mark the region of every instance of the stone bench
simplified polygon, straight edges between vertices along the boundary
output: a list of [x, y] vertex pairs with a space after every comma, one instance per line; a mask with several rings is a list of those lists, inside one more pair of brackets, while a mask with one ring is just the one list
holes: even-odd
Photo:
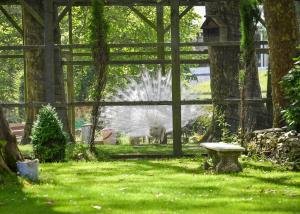
[[[238, 160], [238, 159], [241, 154], [245, 150], [243, 147], [236, 145], [224, 143], [201, 143], [200, 146], [206, 149], [207, 149], [209, 157], [212, 159], [213, 166], [214, 170], [218, 173], [235, 172], [240, 172], [242, 171], [242, 167]], [[208, 165], [207, 161], [204, 165]]]

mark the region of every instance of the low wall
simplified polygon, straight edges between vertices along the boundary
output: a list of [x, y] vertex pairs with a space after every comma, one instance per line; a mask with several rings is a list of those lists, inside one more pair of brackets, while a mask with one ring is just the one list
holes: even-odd
[[283, 128], [272, 128], [274, 129], [269, 129], [256, 131], [248, 135], [246, 142], [249, 155], [253, 156], [255, 155], [261, 158], [267, 158], [277, 163], [282, 164], [290, 163], [294, 170], [300, 170], [300, 134], [295, 131], [288, 131]]

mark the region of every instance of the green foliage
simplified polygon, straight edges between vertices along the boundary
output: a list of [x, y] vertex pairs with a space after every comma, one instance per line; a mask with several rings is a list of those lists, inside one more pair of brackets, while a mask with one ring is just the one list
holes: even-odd
[[[8, 59], [0, 58], [0, 100], [4, 102], [13, 102], [21, 98], [19, 95], [19, 87], [21, 83], [23, 64], [24, 63], [22, 59]], [[22, 37], [14, 27], [7, 20], [7, 19], [1, 11], [0, 14], [0, 46], [5, 45], [22, 45]], [[21, 19], [22, 15], [21, 16], [21, 11], [18, 6], [4, 6], [7, 11], [20, 26], [22, 25]], [[6, 51], [2, 54], [21, 54], [21, 52], [15, 51]], [[10, 115], [8, 115], [9, 120]]]
[[7, 141], [1, 140], [0, 141], [0, 156], [2, 151], [1, 150], [3, 147], [4, 149], [4, 147], [7, 143]]
[[[112, 44], [125, 43], [152, 43], [156, 42], [156, 32], [132, 12], [128, 7], [115, 6], [113, 7], [104, 7], [104, 17], [109, 25], [109, 29], [107, 38], [107, 42]], [[114, 93], [116, 88], [121, 88], [128, 83], [126, 77], [135, 77], [140, 75], [141, 69], [156, 69], [159, 67], [155, 65], [116, 65], [109, 65], [108, 72], [107, 82], [105, 90], [106, 95]], [[74, 43], [79, 43], [83, 44], [90, 43], [91, 34], [86, 30], [86, 26], [90, 26], [93, 19], [91, 11], [91, 7], [73, 7], [73, 35]], [[87, 100], [91, 100], [92, 87], [95, 81], [94, 70], [87, 66], [74, 66], [74, 75], [76, 99], [82, 101]], [[201, 23], [201, 18], [193, 9], [181, 19], [180, 26], [181, 42], [190, 42], [195, 40], [199, 31]], [[155, 7], [137, 7], [137, 9], [147, 16], [148, 19], [155, 23], [156, 21], [155, 16], [156, 14]], [[135, 48], [114, 48], [110, 50], [113, 52], [129, 52], [152, 51], [155, 49]], [[63, 43], [67, 43], [68, 39], [67, 17], [61, 23]], [[165, 6], [164, 20], [166, 28], [170, 23], [170, 8]], [[156, 59], [156, 55], [152, 56], [132, 56], [129, 58], [133, 60], [148, 59]], [[128, 60], [129, 56], [118, 56], [110, 54], [111, 60]], [[170, 29], [165, 35], [165, 42], [170, 42]], [[91, 57], [81, 57], [82, 60], [91, 60]], [[186, 55], [185, 58], [192, 59], [192, 55]], [[186, 50], [191, 50], [191, 46], [183, 49]], [[186, 8], [181, 6], [180, 10], [181, 12]], [[166, 65], [167, 69], [170, 69], [170, 65]], [[168, 54], [165, 59], [169, 59]], [[190, 67], [195, 65], [186, 65]]]
[[73, 143], [68, 145], [67, 144], [66, 151], [66, 160], [70, 161], [73, 160], [79, 161], [82, 160], [90, 161], [95, 160], [95, 156], [89, 152], [89, 150], [87, 146], [83, 144]]
[[[109, 25], [109, 30], [107, 38], [107, 43], [151, 43], [156, 42], [156, 32], [138, 17], [127, 7], [117, 6], [103, 8], [105, 11], [104, 15]], [[23, 59], [0, 59], [0, 101], [14, 102], [18, 100], [24, 101], [23, 94], [23, 90], [19, 87], [24, 83], [23, 70]], [[72, 7], [73, 19], [73, 44], [89, 44], [91, 36], [87, 28], [91, 23], [91, 7]], [[80, 101], [91, 100], [92, 87], [95, 79], [95, 71], [88, 66], [74, 66], [75, 100]], [[108, 80], [106, 88], [107, 93], [113, 93], [114, 88], [118, 88], [127, 84], [126, 76], [136, 76], [140, 74], [141, 66], [137, 65], [127, 65], [117, 66], [109, 65]], [[201, 24], [201, 18], [193, 9], [183, 17], [180, 22], [180, 34], [182, 42], [190, 42], [195, 40]], [[4, 15], [0, 12], [0, 45], [22, 45], [22, 37], [17, 31], [7, 20]], [[22, 27], [22, 11], [19, 6], [11, 5], [6, 5], [5, 8], [17, 23]], [[65, 16], [60, 24], [62, 39], [62, 44], [68, 44], [68, 16]], [[137, 9], [147, 16], [148, 19], [155, 23], [155, 7], [137, 7]], [[165, 6], [164, 20], [166, 28], [170, 23], [170, 8]], [[114, 48], [113, 51], [145, 51], [138, 48]], [[156, 59], [155, 55], [153, 56], [139, 56], [133, 57], [130, 59]], [[22, 51], [3, 51], [3, 54], [23, 54]], [[127, 60], [128, 56], [114, 56], [114, 60]], [[165, 36], [165, 41], [170, 43], [170, 29]], [[90, 56], [83, 56], [79, 60], [91, 60]], [[13, 118], [13, 122], [20, 122], [19, 118]], [[154, 68], [155, 66], [147, 64], [146, 68]], [[88, 52], [89, 50], [82, 49], [77, 52]], [[193, 57], [187, 54], [186, 59], [190, 59]], [[59, 7], [59, 13], [63, 11], [63, 7]], [[186, 7], [180, 7], [181, 13]], [[11, 114], [17, 116], [17, 111]], [[191, 46], [183, 49], [190, 50]], [[184, 65], [190, 67], [195, 65]], [[165, 58], [169, 59], [169, 55]], [[153, 52], [153, 49], [148, 50]], [[10, 121], [10, 114], [8, 117]]]
[[231, 133], [230, 130], [230, 126], [226, 121], [225, 116], [222, 110], [221, 109], [217, 109], [215, 113], [216, 115], [216, 120], [217, 124], [220, 128], [221, 132], [221, 141], [227, 143], [232, 143], [237, 141], [237, 136]]
[[[104, 0], [92, 0], [92, 14], [90, 24], [90, 28], [91, 32], [90, 37], [91, 44], [92, 44], [94, 48], [97, 47], [98, 43], [97, 45], [98, 42], [102, 42], [106, 43], [108, 30], [108, 25], [104, 16]], [[109, 49], [105, 50], [108, 54], [108, 50]]]
[[283, 78], [281, 82], [282, 87], [286, 98], [289, 102], [289, 105], [283, 111], [283, 116], [285, 119], [289, 127], [298, 131], [300, 131], [300, 58], [298, 58], [293, 69], [291, 69], [289, 73], [285, 76]]
[[65, 156], [65, 149], [67, 140], [65, 135], [63, 131], [62, 123], [58, 118], [57, 114], [54, 108], [48, 105], [41, 108], [38, 115], [37, 119], [33, 125], [32, 136], [31, 135], [32, 140], [33, 148], [35, 156], [42, 162], [54, 162], [63, 161]]

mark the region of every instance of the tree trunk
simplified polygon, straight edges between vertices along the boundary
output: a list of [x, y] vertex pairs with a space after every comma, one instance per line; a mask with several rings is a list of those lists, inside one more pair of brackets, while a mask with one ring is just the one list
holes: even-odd
[[[66, 98], [64, 77], [62, 61], [61, 53], [61, 49], [55, 49], [54, 55], [55, 67], [55, 98], [56, 102], [66, 103]], [[69, 136], [69, 140], [74, 141], [74, 139], [71, 133], [70, 124], [69, 124], [67, 107], [65, 106], [63, 107], [57, 107], [56, 110], [60, 119], [61, 120], [63, 124], [64, 130]], [[61, 44], [61, 35], [59, 26], [57, 26], [54, 31], [54, 42], [57, 44]], [[55, 24], [58, 18], [58, 7], [56, 4], [54, 7], [54, 24]]]
[[17, 171], [16, 162], [22, 160], [23, 160], [23, 158], [17, 146], [17, 142], [16, 138], [12, 133], [10, 130], [9, 125], [4, 116], [3, 110], [0, 106], [0, 176], [1, 178], [1, 174], [16, 172]]
[[243, 60], [245, 68], [245, 73], [243, 85], [243, 95], [246, 100], [244, 103], [244, 119], [243, 117], [244, 122], [243, 127], [245, 128], [241, 131], [251, 132], [257, 129], [264, 129], [269, 126], [268, 121], [268, 117], [267, 110], [263, 102], [257, 102], [255, 103], [247, 102], [247, 99], [262, 99], [261, 89], [259, 79], [257, 61], [257, 57], [255, 48], [255, 36], [257, 28], [257, 20], [256, 16], [260, 15], [259, 13], [258, 6], [243, 2], [240, 9], [241, 17], [241, 28], [243, 36], [242, 41], [242, 52]]
[[[246, 132], [250, 132], [254, 130], [256, 130], [268, 128], [269, 124], [268, 123], [268, 117], [267, 110], [263, 102], [250, 103], [246, 101], [245, 104], [245, 126]], [[258, 71], [256, 57], [256, 52], [254, 51], [253, 53], [249, 53], [252, 55], [250, 60], [245, 67], [245, 99], [262, 99], [261, 89], [259, 81]]]
[[275, 1], [271, 0], [264, 0], [264, 7], [266, 23], [270, 50], [270, 56], [271, 60], [270, 64], [272, 75], [272, 84], [273, 106], [273, 127], [279, 127], [283, 124], [281, 115], [281, 111], [287, 104], [281, 89], [280, 84], [282, 77], [286, 75], [293, 66], [293, 57], [295, 57], [296, 52], [296, 48], [298, 36], [298, 23], [293, 0], [279, 0]]
[[[27, 88], [25, 91], [27, 94], [27, 102], [46, 102], [46, 95], [45, 82], [47, 81], [46, 77], [45, 68], [44, 49], [40, 48], [38, 49], [32, 49], [26, 50], [25, 55], [26, 68]], [[44, 28], [25, 8], [23, 10], [24, 38], [25, 45], [44, 45]], [[61, 52], [59, 49], [55, 49], [54, 55], [55, 59], [55, 66], [54, 70], [55, 82], [55, 101], [64, 103], [65, 99], [64, 78], [61, 60]], [[33, 122], [38, 109], [28, 107], [26, 113], [26, 123], [24, 136], [22, 140], [22, 144], [30, 143], [30, 138]], [[69, 134], [71, 140], [73, 140], [69, 127], [67, 115], [67, 108], [65, 107], [56, 108], [58, 115], [64, 126], [64, 130]], [[42, 17], [44, 17], [44, 8], [43, 1], [29, 0], [25, 1]], [[55, 43], [60, 44], [61, 40], [60, 29], [56, 28], [54, 32]], [[57, 5], [54, 9], [54, 24], [58, 16]]]
[[[239, 122], [239, 108], [238, 103], [223, 104], [225, 99], [235, 98], [239, 98], [239, 62], [240, 56], [239, 54], [240, 50], [239, 46], [211, 46], [209, 49], [209, 53], [211, 76], [211, 90], [214, 110], [211, 131], [211, 135], [207, 140], [219, 140], [221, 136], [221, 128], [218, 124], [218, 120], [216, 111], [220, 111], [225, 116], [225, 121], [229, 126], [230, 131], [234, 133], [238, 130]], [[229, 1], [224, 1], [216, 3], [206, 3], [206, 10], [207, 16], [218, 15], [228, 27], [228, 41], [240, 41], [240, 33], [239, 28], [240, 24], [239, 7], [239, 0], [231, 0]]]
[[[46, 92], [45, 87], [45, 83], [44, 54], [44, 50], [41, 48], [36, 48], [32, 49], [25, 50], [25, 61], [26, 71], [27, 86], [24, 93], [27, 93], [27, 102], [45, 102], [45, 97]], [[42, 25], [32, 16], [30, 12], [23, 8], [23, 17], [24, 39], [24, 45], [44, 45], [44, 29]], [[26, 108], [26, 123], [25, 127], [24, 136], [22, 140], [22, 144], [26, 144], [30, 143], [30, 139], [31, 131], [34, 119], [38, 109], [31, 107]], [[31, 6], [41, 17], [43, 17], [44, 11], [43, 1], [41, 0], [38, 1], [34, 0], [26, 0], [27, 4]]]
[[104, 17], [104, 2], [99, 0], [92, 0], [92, 11], [91, 38], [93, 47], [92, 50], [95, 69], [97, 75], [96, 84], [94, 91], [94, 98], [95, 104], [93, 105], [92, 116], [92, 127], [90, 143], [90, 148], [89, 148], [92, 153], [96, 153], [95, 140], [95, 136], [96, 128], [98, 124], [98, 119], [100, 115], [101, 111], [101, 102], [103, 97], [103, 93], [106, 85], [107, 77], [107, 72], [109, 57], [109, 49], [107, 43], [108, 25]]

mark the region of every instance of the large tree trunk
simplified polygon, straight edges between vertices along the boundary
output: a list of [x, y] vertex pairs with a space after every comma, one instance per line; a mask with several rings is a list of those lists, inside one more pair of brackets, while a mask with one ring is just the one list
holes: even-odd
[[0, 181], [1, 179], [1, 174], [16, 172], [17, 171], [16, 162], [22, 160], [23, 160], [23, 158], [17, 146], [17, 142], [16, 138], [12, 133], [10, 130], [9, 125], [4, 116], [4, 114], [2, 109], [0, 106]]
[[289, 70], [293, 67], [293, 57], [295, 57], [296, 52], [296, 48], [298, 36], [298, 23], [293, 0], [279, 0], [275, 1], [271, 0], [264, 0], [264, 7], [266, 23], [270, 50], [270, 64], [272, 75], [272, 86], [273, 108], [273, 127], [280, 127], [282, 124], [281, 110], [286, 106], [286, 100], [285, 100], [280, 86], [280, 82], [283, 76], [287, 74]]
[[[27, 86], [24, 93], [27, 93], [27, 102], [45, 102], [45, 97], [46, 92], [45, 87], [45, 75], [46, 77], [44, 66], [44, 50], [41, 48], [36, 48], [32, 49], [25, 50], [25, 61], [26, 71]], [[44, 29], [42, 25], [35, 19], [27, 9], [23, 8], [23, 17], [24, 39], [24, 45], [44, 45]], [[37, 109], [29, 106], [26, 110], [26, 122], [24, 136], [22, 140], [22, 144], [27, 144], [31, 142], [30, 138], [32, 126], [34, 121]], [[37, 1], [35, 0], [25, 0], [42, 18], [44, 15], [44, 8], [42, 0]]]
[[[229, 46], [213, 46], [209, 48], [209, 53], [211, 76], [211, 90], [214, 110], [213, 117], [213, 121], [211, 127], [211, 135], [207, 140], [219, 140], [221, 136], [221, 128], [217, 122], [218, 118], [216, 111], [218, 111], [224, 114], [225, 122], [228, 123], [230, 131], [234, 133], [238, 130], [239, 122], [239, 106], [237, 102], [224, 104], [224, 99], [239, 98], [239, 66], [240, 56], [239, 54], [240, 50], [239, 46], [227, 47]], [[206, 3], [206, 12], [208, 16], [218, 15], [228, 27], [228, 41], [240, 41], [240, 35], [239, 28], [240, 24], [239, 7], [239, 0], [231, 0], [229, 1], [224, 1], [216, 3]]]
[[[41, 47], [40, 49], [30, 49], [25, 51], [26, 68], [27, 88], [25, 91], [27, 94], [27, 102], [46, 102], [46, 80], [44, 51]], [[25, 8], [23, 9], [24, 39], [25, 45], [44, 45], [44, 28]], [[54, 53], [55, 61], [54, 71], [55, 85], [55, 91], [52, 92], [55, 94], [55, 101], [64, 103], [65, 99], [64, 78], [61, 60], [61, 51], [57, 48]], [[25, 144], [30, 143], [30, 138], [32, 126], [37, 112], [37, 108], [28, 107], [26, 114], [26, 122], [24, 136], [21, 143]], [[70, 132], [67, 115], [67, 111], [66, 107], [59, 107], [57, 110], [59, 117], [64, 126], [64, 130], [69, 134], [71, 141], [73, 138]], [[43, 0], [35, 1], [37, 0], [25, 0], [41, 17], [44, 17], [44, 7]], [[56, 28], [54, 31], [54, 35], [55, 43], [60, 44], [61, 40], [60, 29]], [[54, 24], [58, 16], [58, 11], [56, 6], [54, 9]]]
[[[245, 99], [262, 99], [261, 89], [259, 79], [257, 61], [257, 57], [255, 47], [255, 36], [257, 28], [257, 21], [254, 15], [258, 15], [259, 11], [254, 8], [249, 8], [251, 4], [245, 4], [241, 5], [242, 26], [241, 28], [243, 32], [242, 47], [242, 52], [243, 60], [245, 68], [245, 75], [243, 85], [244, 94], [243, 95]], [[250, 102], [244, 101], [244, 108], [246, 109], [241, 110], [244, 112], [243, 123], [242, 127], [245, 128], [241, 131], [252, 132], [253, 130], [266, 128], [269, 126], [268, 121], [268, 117], [267, 110], [263, 102]]]
[[[268, 123], [269, 119], [267, 112], [267, 110], [263, 102], [257, 102], [253, 103], [245, 101], [245, 126], [246, 132], [250, 132], [254, 130], [268, 128], [269, 124]], [[245, 99], [262, 99], [261, 89], [259, 81], [258, 71], [255, 50], [252, 54], [251, 59], [247, 64], [245, 67], [245, 81], [244, 86], [245, 84]]]

